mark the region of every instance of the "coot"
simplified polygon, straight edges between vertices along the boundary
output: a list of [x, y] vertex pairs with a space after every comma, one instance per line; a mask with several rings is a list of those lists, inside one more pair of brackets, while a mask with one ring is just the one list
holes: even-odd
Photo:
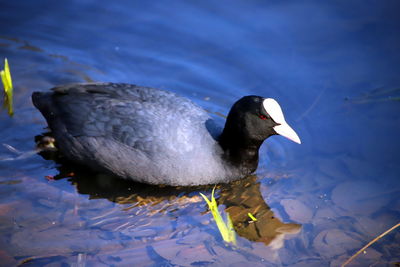
[[57, 147], [67, 159], [88, 166], [97, 171], [105, 171], [123, 178], [151, 184], [181, 185], [186, 186], [227, 182], [244, 177], [255, 171], [258, 165], [259, 149], [264, 140], [270, 136], [278, 134], [300, 144], [300, 139], [292, 128], [286, 123], [280, 106], [274, 99], [257, 96], [246, 96], [238, 100], [231, 108], [224, 128], [219, 130], [207, 112], [189, 100], [170, 92], [152, 88], [120, 83], [87, 83], [63, 85], [53, 88], [51, 92], [34, 92], [32, 96], [33, 103], [44, 116], [56, 140]]

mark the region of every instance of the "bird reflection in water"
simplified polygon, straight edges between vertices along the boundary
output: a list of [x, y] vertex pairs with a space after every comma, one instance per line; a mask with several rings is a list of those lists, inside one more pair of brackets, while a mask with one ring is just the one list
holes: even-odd
[[[260, 184], [257, 180], [257, 177], [253, 175], [245, 179], [236, 181], [224, 186], [217, 201], [226, 207], [225, 211], [228, 212], [232, 220], [236, 233], [241, 236], [251, 241], [262, 242], [266, 245], [272, 248], [277, 249], [283, 246], [283, 241], [286, 235], [291, 234], [295, 234], [300, 233], [301, 225], [293, 223], [285, 223], [276, 217], [271, 209], [263, 199], [260, 189]], [[253, 221], [248, 215], [250, 212], [257, 220]]]

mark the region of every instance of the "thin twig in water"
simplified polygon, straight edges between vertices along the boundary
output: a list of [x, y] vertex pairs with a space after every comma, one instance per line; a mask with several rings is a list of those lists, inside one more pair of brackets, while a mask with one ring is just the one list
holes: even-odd
[[3, 146], [11, 152], [15, 153], [16, 154], [22, 154], [22, 152], [21, 152], [12, 146], [7, 144], [3, 143]]
[[343, 267], [350, 263], [350, 262], [366, 249], [377, 241], [381, 238], [388, 234], [388, 233], [392, 231], [400, 226], [400, 223], [399, 223], [394, 226], [377, 237], [370, 242], [365, 246], [362, 248], [345, 262], [340, 266]]
[[302, 114], [299, 117], [296, 121], [299, 121], [308, 115], [309, 112], [310, 114], [310, 112], [316, 105], [319, 101], [321, 97], [327, 88], [326, 86], [319, 94], [315, 99], [308, 109]]

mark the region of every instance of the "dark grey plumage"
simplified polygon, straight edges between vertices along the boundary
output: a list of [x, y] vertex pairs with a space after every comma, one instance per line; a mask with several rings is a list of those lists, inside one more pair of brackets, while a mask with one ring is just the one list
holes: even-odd
[[126, 84], [104, 83], [93, 83], [91, 84], [72, 84], [52, 88], [53, 92], [34, 92], [32, 96], [33, 103], [45, 117], [61, 152], [70, 160], [86, 165], [97, 171], [106, 171], [124, 178], [147, 183], [177, 185], [194, 185], [226, 182], [243, 177], [255, 171], [258, 164], [258, 151], [265, 139], [272, 135], [280, 134], [299, 144], [300, 140], [294, 131], [286, 122], [279, 104], [274, 99], [255, 96], [244, 96], [231, 107], [224, 129], [212, 132], [216, 128], [212, 120], [205, 111], [187, 99], [163, 90]]
[[53, 88], [53, 93], [47, 93], [35, 92], [32, 97], [34, 105], [40, 110], [45, 117], [56, 139], [60, 151], [71, 160], [91, 166], [94, 170], [105, 170], [122, 177], [142, 182], [158, 184], [185, 185], [205, 184], [221, 182], [225, 182], [240, 177], [240, 171], [223, 160], [221, 156], [223, 152], [218, 144], [212, 137], [205, 126], [206, 121], [210, 119], [207, 113], [189, 100], [166, 91], [126, 84], [97, 83], [95, 84], [72, 84]]

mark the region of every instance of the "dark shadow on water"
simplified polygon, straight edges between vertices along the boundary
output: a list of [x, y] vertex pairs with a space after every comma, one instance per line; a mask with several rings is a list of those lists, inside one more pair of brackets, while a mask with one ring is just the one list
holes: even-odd
[[[60, 174], [50, 178], [55, 180], [64, 179], [68, 179], [76, 188], [79, 194], [88, 195], [90, 199], [105, 199], [120, 204], [129, 204], [133, 207], [146, 205], [153, 206], [164, 201], [173, 202], [177, 205], [183, 202], [188, 203], [198, 203], [200, 192], [210, 196], [213, 185], [187, 187], [155, 185], [144, 184], [126, 180], [106, 174], [92, 172], [86, 168], [66, 161], [56, 152], [52, 151], [46, 151], [40, 153], [45, 159], [54, 160], [59, 164], [58, 169]], [[217, 204], [225, 206], [225, 212], [229, 213], [235, 230], [238, 235], [254, 242], [261, 242], [268, 246], [277, 249], [283, 246], [283, 241], [286, 234], [296, 234], [300, 232], [301, 228], [301, 224], [289, 223], [285, 223], [275, 216], [273, 212], [264, 199], [261, 193], [257, 176], [253, 175], [243, 179], [226, 184], [222, 184], [216, 185], [218, 195], [216, 196]], [[249, 217], [249, 213], [257, 219], [256, 222]], [[165, 212], [164, 208], [157, 212]], [[189, 200], [196, 198], [196, 201]], [[180, 207], [172, 207], [176, 209]]]

